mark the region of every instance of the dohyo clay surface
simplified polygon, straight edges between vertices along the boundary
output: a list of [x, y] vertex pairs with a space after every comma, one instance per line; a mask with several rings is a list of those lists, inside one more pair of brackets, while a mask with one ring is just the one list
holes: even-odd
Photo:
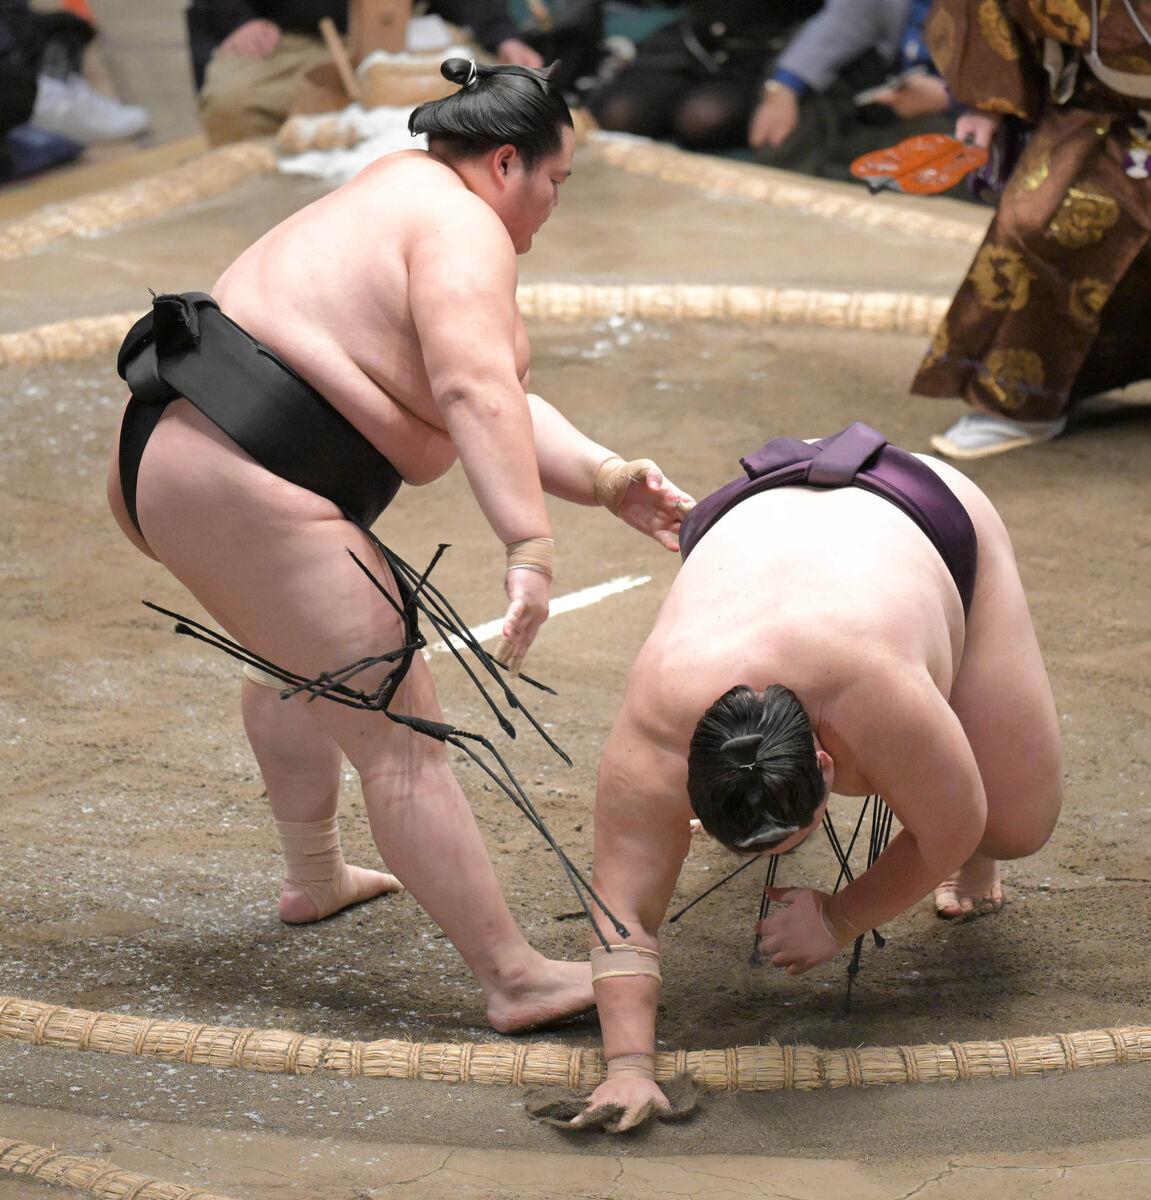
[[[240, 727], [233, 662], [172, 633], [141, 598], [199, 617], [194, 601], [121, 538], [103, 506], [104, 462], [124, 393], [102, 333], [95, 353], [53, 361], [9, 356], [1, 370], [0, 485], [4, 501], [0, 773], [7, 804], [0, 839], [7, 883], [0, 898], [2, 994], [70, 1008], [360, 1041], [491, 1043], [479, 994], [457, 954], [408, 896], [389, 897], [313, 927], [287, 928], [274, 916], [280, 866], [260, 781]], [[828, 1090], [714, 1093], [686, 1126], [658, 1126], [627, 1139], [571, 1138], [524, 1115], [524, 1088], [312, 1074], [267, 1074], [0, 1040], [0, 1136], [227, 1197], [764, 1195], [955, 1196], [989, 1185], [1008, 1195], [1144, 1195], [1149, 1188], [1146, 1065], [1137, 1062], [1018, 1078]], [[746, 965], [761, 878], [748, 870], [667, 930], [660, 1048], [690, 1051], [777, 1042], [829, 1048], [982, 1042], [1151, 1023], [1146, 989], [1149, 649], [1146, 463], [1151, 435], [1146, 392], [1136, 388], [1053, 445], [969, 466], [1010, 527], [1060, 708], [1067, 764], [1067, 809], [1048, 847], [1005, 871], [1008, 905], [998, 917], [946, 928], [922, 904], [890, 925], [884, 950], [867, 949], [849, 1013], [843, 1012], [845, 958], [796, 979]], [[696, 319], [698, 312], [530, 316], [534, 386], [596, 438], [630, 456], [648, 455], [699, 496], [736, 474], [738, 457], [770, 435], [819, 436], [860, 418], [916, 451], [960, 409], [905, 392], [928, 335], [832, 325], [835, 303], [820, 300], [801, 323]], [[786, 203], [687, 181], [687, 157], [665, 156], [651, 166], [678, 179], [627, 171], [590, 145], [522, 272], [525, 286], [685, 284], [945, 297], [961, 276], [986, 213], [948, 201], [911, 202], [818, 184], [831, 206]], [[630, 584], [596, 604], [553, 617], [533, 651], [531, 670], [558, 691], [533, 706], [576, 763], [567, 769], [525, 730], [508, 753], [558, 838], [578, 862], [589, 863], [595, 762], [635, 655], [675, 569], [675, 560], [601, 512], [553, 504], [561, 596], [622, 578]], [[143, 310], [154, 290], [203, 290], [242, 246], [322, 190], [318, 184], [259, 171], [215, 194], [82, 237], [70, 233], [0, 263], [0, 332]], [[411, 563], [425, 562], [440, 540], [452, 543], [436, 579], [475, 625], [501, 613], [500, 553], [457, 471], [430, 488], [405, 490], [378, 530]], [[542, 951], [582, 955], [587, 931], [556, 861], [509, 803], [463, 763], [459, 768], [517, 917]], [[445, 709], [460, 726], [490, 731], [479, 700], [446, 659], [433, 663]], [[731, 868], [727, 854], [698, 839], [672, 905], [690, 901]], [[830, 850], [814, 842], [787, 860], [780, 878], [829, 887], [835, 876]], [[376, 857], [350, 775], [341, 816], [350, 859], [370, 864]], [[590, 1021], [527, 1040], [594, 1050], [598, 1031]], [[0, 1197], [33, 1195], [42, 1184], [0, 1173]], [[861, 199], [895, 215], [881, 223], [858, 214]]]

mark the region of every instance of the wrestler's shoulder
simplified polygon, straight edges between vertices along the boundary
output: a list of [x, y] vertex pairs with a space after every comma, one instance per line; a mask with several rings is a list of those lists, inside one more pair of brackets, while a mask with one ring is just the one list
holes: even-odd
[[421, 150], [405, 150], [386, 155], [361, 172], [351, 183], [387, 193], [388, 211], [406, 210], [421, 215], [437, 215], [446, 210], [462, 210], [494, 216], [488, 205], [470, 191], [450, 167]]

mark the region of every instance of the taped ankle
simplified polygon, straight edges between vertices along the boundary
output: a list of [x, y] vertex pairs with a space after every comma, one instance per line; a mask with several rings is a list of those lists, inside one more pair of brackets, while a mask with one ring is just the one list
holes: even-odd
[[345, 863], [342, 852], [337, 815], [329, 818], [307, 822], [275, 821], [285, 865], [285, 883], [303, 891], [317, 908], [318, 918], [326, 917], [354, 900], [346, 879]]

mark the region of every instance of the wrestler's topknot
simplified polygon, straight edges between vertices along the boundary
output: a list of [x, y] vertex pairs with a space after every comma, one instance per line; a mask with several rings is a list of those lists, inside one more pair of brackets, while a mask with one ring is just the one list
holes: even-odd
[[793, 691], [779, 684], [768, 687], [762, 694], [743, 684], [731, 689], [711, 705], [697, 723], [688, 755], [688, 792], [691, 805], [707, 832], [731, 849], [765, 848], [810, 824], [826, 790], [815, 752], [813, 730], [805, 711]]
[[442, 77], [460, 85], [459, 90], [449, 96], [420, 105], [411, 113], [407, 127], [412, 134], [425, 134], [430, 141], [435, 139], [447, 157], [474, 158], [506, 144], [514, 145], [528, 170], [541, 160], [561, 150], [563, 143], [562, 128], [574, 125], [568, 105], [552, 81], [560, 63], [541, 69], [499, 64], [489, 65], [454, 57], [441, 64]]

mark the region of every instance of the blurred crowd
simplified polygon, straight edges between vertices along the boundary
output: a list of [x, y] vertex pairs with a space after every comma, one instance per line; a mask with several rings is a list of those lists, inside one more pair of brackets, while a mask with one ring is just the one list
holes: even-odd
[[[571, 106], [582, 108], [602, 130], [668, 141], [682, 147], [833, 179], [850, 179], [852, 161], [918, 134], [947, 134], [988, 151], [988, 163], [948, 193], [996, 206], [991, 228], [912, 386], [919, 394], [964, 398], [974, 411], [933, 442], [951, 457], [978, 457], [1057, 437], [1078, 399], [1151, 375], [1151, 355], [1138, 318], [1151, 274], [1148, 163], [1151, 145], [1151, 0], [836, 0], [714, 0], [676, 5], [595, 0], [422, 0], [413, 11], [459, 33], [485, 60], [534, 67], [556, 62], [555, 79]], [[92, 142], [140, 137], [149, 127], [149, 112], [93, 86], [84, 65], [98, 31], [86, 0], [0, 0], [0, 183], [73, 159]], [[189, 57], [201, 124], [212, 145], [275, 133], [291, 112], [308, 71], [331, 58], [331, 42], [320, 35], [326, 18], [337, 37], [348, 34], [349, 0], [190, 0], [185, 10]]]
[[[930, 0], [715, 0], [683, 6], [615, 5], [579, 0], [509, 6], [508, 0], [433, 0], [421, 7], [470, 32], [475, 42], [496, 61], [532, 66], [559, 59], [562, 85], [570, 102], [585, 107], [602, 129], [670, 140], [692, 150], [741, 153], [765, 164], [845, 179], [849, 163], [860, 154], [917, 132], [950, 130], [954, 123], [951, 99], [928, 54], [922, 34]], [[202, 121], [213, 143], [274, 132], [290, 110], [295, 80], [329, 55], [317, 30], [321, 18], [329, 17], [341, 33], [346, 30], [347, 0], [192, 0], [188, 10], [190, 45]], [[620, 9], [634, 9], [632, 25], [652, 30], [633, 39], [611, 29]]]
[[[913, 132], [951, 129], [953, 104], [921, 37], [930, 0], [718, 0], [684, 5], [607, 4], [593, 0], [423, 0], [413, 11], [438, 16], [494, 61], [535, 67], [557, 59], [568, 102], [583, 106], [603, 129], [674, 141], [685, 148], [741, 155], [767, 164], [832, 177], [845, 177], [852, 158]], [[0, 0], [0, 131], [5, 134], [0, 176], [10, 179], [67, 160], [93, 142], [138, 137], [149, 129], [149, 113], [92, 85], [84, 68], [86, 51], [98, 33], [88, 0]], [[347, 33], [349, 0], [189, 0], [185, 13], [190, 67], [203, 129], [212, 144], [274, 134], [290, 113], [304, 74], [331, 57], [319, 27], [326, 17], [341, 36]]]
[[0, 183], [25, 176], [74, 159], [92, 142], [138, 137], [149, 127], [149, 113], [142, 107], [124, 103], [91, 85], [84, 71], [85, 52], [96, 32], [86, 1], [72, 0], [44, 11], [25, 0], [0, 0], [0, 151]]

